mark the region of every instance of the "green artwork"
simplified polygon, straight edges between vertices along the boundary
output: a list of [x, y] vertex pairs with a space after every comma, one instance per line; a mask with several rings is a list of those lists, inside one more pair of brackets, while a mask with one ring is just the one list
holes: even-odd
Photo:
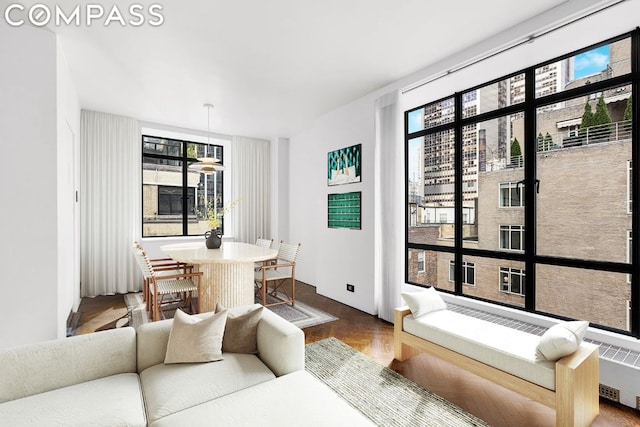
[[328, 228], [334, 228], [361, 229], [361, 192], [351, 192], [347, 193], [328, 194]]
[[327, 180], [329, 186], [352, 183], [361, 182], [361, 153], [362, 147], [360, 143], [356, 145], [329, 152], [327, 158]]

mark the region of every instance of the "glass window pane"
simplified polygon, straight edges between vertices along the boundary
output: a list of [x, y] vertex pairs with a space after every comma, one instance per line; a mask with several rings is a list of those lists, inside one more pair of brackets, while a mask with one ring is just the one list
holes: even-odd
[[[443, 289], [447, 289], [453, 291], [454, 287], [453, 282], [449, 282], [450, 267], [448, 263], [451, 258], [445, 258], [448, 254], [432, 251], [426, 251], [415, 249], [409, 249], [408, 254], [408, 262], [409, 282], [414, 284], [434, 286]], [[422, 259], [420, 253], [424, 253], [424, 271], [419, 271], [419, 265]]]
[[[628, 164], [632, 154], [632, 144], [624, 117], [631, 94], [631, 86], [609, 88], [596, 100], [591, 100], [589, 96], [578, 97], [538, 109], [536, 122], [538, 135], [551, 135], [550, 149], [538, 153], [536, 177], [540, 182], [537, 197], [537, 252], [542, 255], [617, 262], [626, 262], [626, 230], [631, 229], [631, 215], [628, 209]], [[580, 129], [575, 136], [568, 136], [567, 128], [575, 125]]]
[[473, 269], [468, 268], [467, 273], [471, 272], [472, 280], [468, 275], [468, 281], [473, 280], [474, 286], [463, 286], [463, 294], [503, 303], [519, 307], [524, 307], [524, 295], [521, 294], [524, 288], [524, 263], [520, 262], [472, 256], [464, 256], [463, 259], [468, 266], [473, 265]]
[[181, 157], [182, 155], [182, 143], [178, 141], [155, 137], [147, 136], [143, 136], [143, 154], [152, 154], [168, 156]]
[[424, 108], [418, 108], [420, 109], [413, 110], [408, 112], [408, 132], [411, 133], [419, 131], [425, 129], [425, 123], [424, 116], [425, 118]]
[[509, 207], [510, 205], [510, 188], [508, 183], [506, 184], [500, 184], [500, 207]]
[[535, 70], [535, 92], [536, 98], [601, 81], [627, 74], [631, 72], [631, 38], [626, 38], [619, 41], [582, 52], [574, 56], [540, 67]]
[[[477, 183], [473, 189], [463, 193], [463, 208], [471, 211], [469, 223], [464, 225], [464, 247], [491, 250], [507, 249], [508, 237], [499, 236], [499, 225], [504, 224], [524, 224], [524, 209], [520, 208], [515, 211], [500, 209], [502, 207], [511, 207], [512, 193], [516, 183], [524, 179], [523, 155], [524, 151], [524, 123], [520, 113], [487, 120], [465, 128], [463, 138], [464, 150], [463, 179]], [[496, 193], [496, 188], [501, 190]]]
[[222, 171], [218, 171], [213, 174], [204, 174], [194, 171], [188, 171], [188, 185], [190, 190], [194, 191], [194, 197], [190, 201], [193, 207], [193, 214], [188, 217], [188, 231], [189, 235], [202, 235], [211, 229], [207, 219], [209, 206], [214, 206], [218, 209], [222, 207]]
[[518, 250], [519, 250], [523, 249], [523, 245], [521, 241], [521, 229], [517, 228], [513, 229], [512, 227], [511, 236], [511, 249]]
[[467, 263], [466, 270], [466, 274], [465, 283], [469, 284], [470, 285], [475, 285], [475, 264], [471, 263]]
[[424, 107], [424, 129], [428, 129], [445, 124], [453, 122], [455, 117], [455, 105], [454, 98], [452, 97], [441, 101], [429, 104]]
[[408, 151], [409, 163], [408, 167], [409, 197], [409, 242], [418, 243], [452, 246], [455, 234], [454, 219], [455, 211], [454, 207], [455, 157], [454, 130], [445, 130], [409, 141]]
[[626, 274], [556, 266], [538, 265], [536, 272], [536, 310], [555, 314], [627, 331], [630, 331], [628, 302], [631, 297], [631, 286], [627, 281]]
[[501, 108], [525, 102], [525, 75], [523, 73], [516, 76], [502, 80], [486, 86], [463, 93], [462, 98], [463, 110], [462, 114], [463, 118], [472, 117], [479, 114], [489, 112]]
[[169, 236], [182, 235], [182, 161], [151, 159], [144, 157], [142, 166], [143, 198], [143, 236]]

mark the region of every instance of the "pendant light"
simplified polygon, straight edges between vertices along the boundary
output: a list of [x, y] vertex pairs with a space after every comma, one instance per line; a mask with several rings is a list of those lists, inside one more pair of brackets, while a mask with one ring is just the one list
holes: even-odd
[[[220, 160], [213, 157], [200, 157], [202, 158], [197, 158], [198, 162], [193, 164], [189, 165], [189, 169], [205, 174], [212, 174], [218, 171], [224, 170], [224, 166], [220, 164]], [[210, 129], [210, 111], [213, 107], [213, 105], [206, 102], [203, 106], [207, 108], [207, 145], [209, 145]]]

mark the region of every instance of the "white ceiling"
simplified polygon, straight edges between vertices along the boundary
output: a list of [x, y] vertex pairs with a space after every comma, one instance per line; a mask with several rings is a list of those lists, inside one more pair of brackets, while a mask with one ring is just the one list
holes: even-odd
[[[72, 73], [82, 108], [135, 117], [139, 120], [195, 129], [207, 130], [207, 111], [203, 103], [213, 103], [211, 130], [218, 133], [268, 138], [292, 136], [315, 118], [339, 106], [389, 84], [566, 1], [558, 0], [516, 1], [510, 0], [450, 0], [446, 1], [400, 0], [157, 0], [163, 8], [164, 23], [160, 26], [122, 27], [116, 22], [105, 28], [99, 20], [91, 26], [49, 26], [57, 33]], [[79, 3], [75, 0], [41, 1], [69, 12]], [[110, 7], [116, 3], [124, 13], [134, 1], [86, 2]]]

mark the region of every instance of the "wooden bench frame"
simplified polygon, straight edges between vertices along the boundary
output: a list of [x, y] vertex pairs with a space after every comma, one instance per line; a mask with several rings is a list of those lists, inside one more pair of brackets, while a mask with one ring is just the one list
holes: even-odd
[[395, 309], [394, 318], [394, 349], [395, 359], [402, 361], [422, 352], [428, 353], [468, 371], [556, 410], [556, 427], [590, 426], [599, 413], [599, 353], [596, 345], [584, 342], [576, 352], [557, 361], [555, 368], [556, 376], [555, 391], [545, 388], [456, 352], [405, 332], [403, 328], [403, 318], [412, 312], [405, 307]]

